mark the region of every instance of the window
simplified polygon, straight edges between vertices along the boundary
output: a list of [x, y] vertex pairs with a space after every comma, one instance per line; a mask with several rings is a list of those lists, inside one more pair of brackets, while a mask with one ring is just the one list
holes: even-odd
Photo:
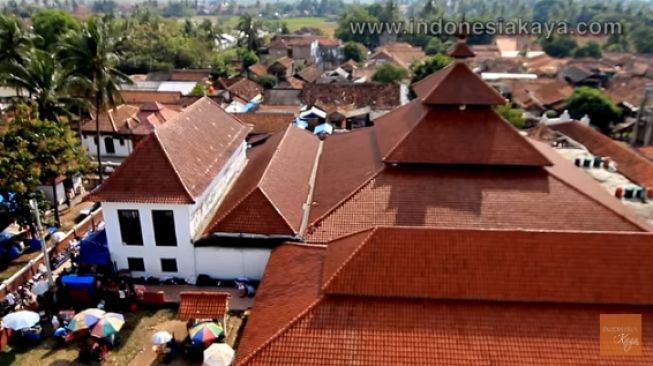
[[120, 138], [119, 140], [119, 144], [120, 146], [124, 146], [125, 145], [125, 141], [124, 138]]
[[106, 153], [109, 154], [115, 154], [115, 149], [114, 142], [112, 137], [106, 137], [104, 140]]
[[172, 258], [164, 258], [160, 260], [161, 262], [161, 268], [162, 272], [177, 272], [177, 264], [176, 259]]
[[119, 222], [122, 240], [124, 244], [129, 245], [143, 245], [142, 233], [141, 228], [140, 219], [138, 210], [118, 210]]
[[128, 268], [131, 272], [132, 271], [142, 272], [145, 271], [144, 261], [143, 258], [139, 258], [129, 257], [127, 258]]
[[158, 246], [176, 246], [177, 244], [173, 211], [169, 210], [153, 210], [152, 213], [153, 229], [154, 227], [155, 244]]

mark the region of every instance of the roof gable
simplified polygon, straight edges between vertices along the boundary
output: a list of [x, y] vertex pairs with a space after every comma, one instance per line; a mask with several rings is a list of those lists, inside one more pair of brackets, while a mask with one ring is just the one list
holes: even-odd
[[413, 84], [412, 87], [420, 100], [426, 104], [435, 105], [501, 105], [506, 103], [505, 99], [502, 95], [473, 72], [463, 62], [456, 62], [451, 65]]
[[467, 44], [464, 40], [458, 40], [448, 51], [449, 56], [460, 59], [469, 58], [475, 57], [475, 55], [471, 48]]
[[[606, 303], [653, 304], [653, 290], [649, 285], [653, 277], [653, 235], [643, 233], [589, 233], [430, 229], [396, 227], [381, 228], [336, 240], [328, 245], [324, 265], [322, 289], [328, 294], [439, 299], [458, 299], [553, 302]], [[631, 268], [641, 269], [632, 274]], [[331, 269], [340, 264], [335, 273]]]

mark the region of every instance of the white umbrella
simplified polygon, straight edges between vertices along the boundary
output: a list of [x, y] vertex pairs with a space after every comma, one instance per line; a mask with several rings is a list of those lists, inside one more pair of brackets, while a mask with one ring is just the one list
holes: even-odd
[[234, 356], [234, 351], [228, 344], [224, 343], [214, 343], [203, 352], [204, 358], [204, 366], [229, 366], [233, 360]]
[[48, 283], [44, 280], [40, 280], [32, 287], [31, 292], [38, 296], [42, 295], [48, 291], [49, 287]]
[[19, 330], [32, 327], [37, 324], [40, 320], [40, 316], [36, 312], [28, 311], [22, 310], [24, 311], [19, 311], [6, 315], [2, 320], [4, 327], [9, 328], [13, 330]]
[[65, 233], [61, 232], [55, 232], [52, 236], [51, 238], [53, 242], [58, 243], [65, 239], [66, 235]]
[[158, 331], [152, 336], [151, 341], [154, 345], [162, 345], [168, 343], [171, 339], [172, 341], [172, 336], [169, 332], [165, 331]]

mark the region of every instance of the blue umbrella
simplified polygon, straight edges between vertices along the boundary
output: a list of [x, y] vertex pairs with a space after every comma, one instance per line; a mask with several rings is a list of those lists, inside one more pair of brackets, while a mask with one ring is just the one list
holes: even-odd
[[36, 313], [31, 311], [18, 311], [13, 313], [6, 315], [2, 320], [4, 327], [9, 328], [13, 330], [19, 330], [32, 327], [37, 324], [40, 320], [40, 316]]

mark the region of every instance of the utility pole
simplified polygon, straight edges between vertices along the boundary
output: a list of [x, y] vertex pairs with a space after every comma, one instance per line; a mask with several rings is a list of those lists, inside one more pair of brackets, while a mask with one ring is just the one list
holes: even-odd
[[43, 260], [46, 268], [46, 274], [49, 285], [51, 289], [54, 284], [52, 273], [50, 260], [47, 248], [47, 246], [42, 234], [42, 226], [37, 202], [34, 198], [29, 201], [30, 206], [33, 211], [35, 218], [37, 226], [37, 237], [41, 242], [41, 248], [43, 256]]

